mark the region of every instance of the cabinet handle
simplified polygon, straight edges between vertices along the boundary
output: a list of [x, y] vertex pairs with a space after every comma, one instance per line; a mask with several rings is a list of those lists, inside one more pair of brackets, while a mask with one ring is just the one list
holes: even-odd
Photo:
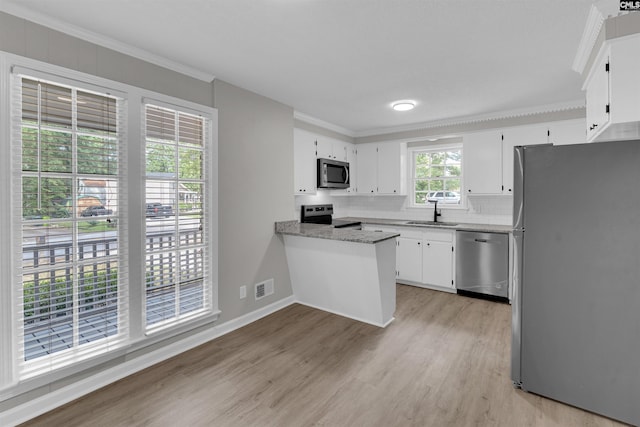
[[421, 242], [418, 242], [418, 245], [421, 245]]
[[471, 189], [468, 189], [468, 192], [471, 192]]

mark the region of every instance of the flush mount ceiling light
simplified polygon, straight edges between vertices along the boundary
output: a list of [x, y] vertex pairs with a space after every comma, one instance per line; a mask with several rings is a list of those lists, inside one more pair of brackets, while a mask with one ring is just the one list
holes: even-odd
[[412, 110], [415, 106], [416, 105], [414, 101], [411, 101], [406, 100], [402, 101], [393, 102], [392, 107], [395, 111], [407, 111]]

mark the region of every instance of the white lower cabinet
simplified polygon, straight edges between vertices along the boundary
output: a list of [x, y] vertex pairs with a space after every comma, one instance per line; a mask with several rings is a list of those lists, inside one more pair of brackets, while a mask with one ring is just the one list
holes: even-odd
[[396, 239], [396, 276], [398, 282], [423, 287], [455, 292], [454, 274], [455, 268], [454, 262], [455, 238], [455, 231], [451, 230], [431, 228], [427, 229], [421, 228], [380, 226], [367, 224], [363, 226], [363, 230], [368, 231], [394, 232], [401, 234]]
[[397, 237], [396, 260], [396, 274], [398, 279], [416, 282], [422, 282], [423, 271], [422, 262], [423, 255], [422, 240], [420, 239], [401, 237]]
[[423, 243], [422, 260], [422, 282], [429, 285], [455, 290], [454, 278], [454, 233], [456, 232], [451, 231], [433, 232], [431, 231], [426, 233]]

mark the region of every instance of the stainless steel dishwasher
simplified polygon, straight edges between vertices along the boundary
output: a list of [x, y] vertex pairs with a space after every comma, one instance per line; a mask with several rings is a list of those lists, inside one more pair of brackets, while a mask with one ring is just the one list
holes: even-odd
[[508, 286], [509, 244], [508, 234], [502, 233], [456, 231], [456, 286], [458, 293], [482, 295], [508, 300], [509, 292]]

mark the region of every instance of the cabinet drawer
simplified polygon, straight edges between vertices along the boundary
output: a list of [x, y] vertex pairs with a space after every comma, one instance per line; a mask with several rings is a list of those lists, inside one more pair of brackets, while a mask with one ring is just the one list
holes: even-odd
[[423, 229], [412, 228], [404, 227], [400, 227], [396, 230], [401, 234], [401, 237], [405, 238], [409, 238], [422, 240], [423, 238]]
[[435, 230], [429, 229], [431, 230], [425, 230], [422, 237], [426, 240], [434, 241], [447, 242], [453, 242], [454, 231], [445, 230]]
[[385, 226], [380, 226], [373, 224], [363, 225], [363, 230], [365, 231], [369, 231], [388, 232], [399, 233], [400, 231], [396, 228]]

